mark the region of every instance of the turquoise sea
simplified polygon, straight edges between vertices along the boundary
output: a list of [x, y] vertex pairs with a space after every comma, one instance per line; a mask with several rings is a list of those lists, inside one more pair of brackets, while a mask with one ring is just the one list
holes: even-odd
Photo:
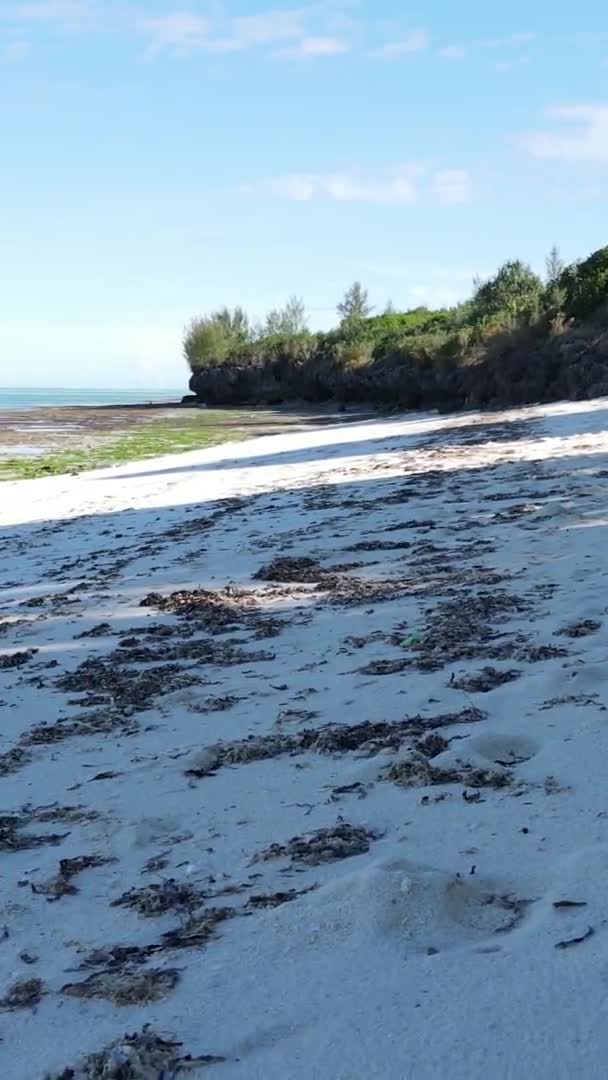
[[160, 389], [117, 389], [107, 388], [103, 389], [43, 388], [0, 388], [0, 410], [34, 408], [39, 407], [119, 405], [156, 403], [160, 402], [177, 403], [187, 391], [187, 386], [178, 388]]

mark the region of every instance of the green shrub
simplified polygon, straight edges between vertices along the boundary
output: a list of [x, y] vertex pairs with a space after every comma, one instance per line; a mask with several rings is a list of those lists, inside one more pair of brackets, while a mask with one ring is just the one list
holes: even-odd
[[608, 247], [603, 247], [595, 252], [584, 261], [567, 267], [559, 279], [559, 285], [565, 294], [564, 306], [567, 314], [575, 318], [585, 318], [608, 299]]
[[473, 299], [473, 316], [479, 320], [496, 317], [504, 313], [514, 319], [534, 317], [539, 311], [543, 289], [542, 281], [527, 265], [519, 260], [505, 262], [494, 277], [477, 286]]
[[186, 329], [183, 342], [184, 355], [192, 371], [209, 366], [221, 364], [226, 360], [230, 351], [230, 339], [224, 327], [210, 319], [197, 319], [192, 321]]
[[351, 341], [345, 340], [337, 344], [336, 357], [341, 366], [348, 369], [361, 368], [371, 364], [373, 357], [373, 344], [368, 340]]

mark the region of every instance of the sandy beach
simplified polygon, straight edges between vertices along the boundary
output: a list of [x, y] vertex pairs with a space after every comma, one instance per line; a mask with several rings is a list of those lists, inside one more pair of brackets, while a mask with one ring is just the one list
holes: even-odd
[[486, 414], [428, 415], [320, 426], [92, 472], [2, 484], [0, 599], [0, 1047], [3, 1080], [132, 1075], [153, 1080], [184, 1072], [214, 1080], [475, 1080], [488, 1077], [603, 1080], [606, 1074], [608, 953], [607, 650], [608, 403], [607, 399]]

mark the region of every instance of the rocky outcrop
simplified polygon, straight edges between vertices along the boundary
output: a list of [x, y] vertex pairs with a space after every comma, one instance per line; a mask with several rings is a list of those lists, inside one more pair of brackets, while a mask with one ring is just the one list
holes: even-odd
[[305, 359], [273, 355], [268, 361], [249, 364], [228, 363], [194, 371], [189, 387], [200, 403], [215, 406], [275, 405], [300, 402], [364, 403], [387, 407], [412, 409], [430, 407], [445, 409], [495, 407], [564, 399], [584, 399], [608, 394], [608, 330], [579, 324], [560, 333], [537, 326], [497, 341], [491, 341], [477, 356], [433, 357], [415, 361], [404, 352], [356, 366], [349, 366], [313, 352]]

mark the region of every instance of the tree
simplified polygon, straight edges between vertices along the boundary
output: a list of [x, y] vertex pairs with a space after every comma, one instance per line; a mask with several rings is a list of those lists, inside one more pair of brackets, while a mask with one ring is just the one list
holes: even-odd
[[308, 328], [304, 303], [299, 297], [292, 294], [284, 308], [271, 310], [266, 317], [264, 331], [265, 336], [293, 336], [307, 332]]
[[385, 315], [391, 315], [396, 314], [396, 310], [393, 303], [391, 299], [389, 299], [386, 304], [383, 313]]
[[477, 285], [473, 300], [473, 308], [479, 318], [505, 313], [514, 318], [527, 314], [533, 314], [538, 309], [543, 287], [540, 279], [528, 265], [518, 260], [505, 262], [494, 277], [483, 283]]
[[227, 360], [230, 354], [251, 340], [251, 330], [248, 317], [242, 308], [237, 307], [233, 310], [224, 307], [208, 315], [193, 320], [186, 328], [183, 341], [184, 354], [191, 369], [220, 364]]
[[554, 245], [545, 260], [546, 276], [546, 284], [552, 285], [558, 282], [566, 267], [564, 262], [561, 257], [558, 246]]
[[237, 306], [231, 311], [229, 308], [225, 307], [212, 314], [210, 318], [225, 328], [228, 337], [235, 342], [247, 342], [250, 338], [250, 326], [249, 319], [243, 308]]
[[596, 251], [586, 259], [565, 268], [558, 283], [565, 293], [565, 308], [568, 315], [577, 318], [584, 318], [593, 314], [595, 310], [608, 301], [608, 246]]
[[546, 284], [543, 302], [544, 309], [555, 318], [563, 315], [567, 294], [562, 282], [566, 269], [566, 265], [560, 255], [558, 247], [554, 245], [545, 260], [546, 276]]
[[337, 306], [337, 310], [343, 323], [355, 319], [363, 319], [368, 317], [374, 309], [369, 303], [369, 298], [368, 291], [364, 289], [358, 280], [346, 291], [342, 301]]

